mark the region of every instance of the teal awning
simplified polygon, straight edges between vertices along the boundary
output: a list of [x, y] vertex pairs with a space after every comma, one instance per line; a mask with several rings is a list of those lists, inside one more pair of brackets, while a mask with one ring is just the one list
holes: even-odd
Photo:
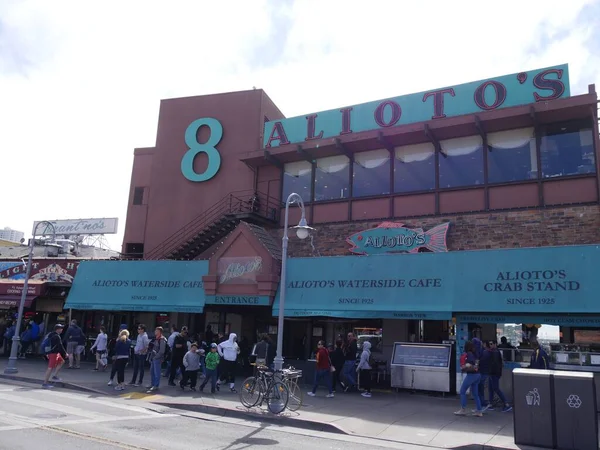
[[64, 308], [87, 310], [126, 311], [177, 312], [202, 313], [205, 303], [205, 296], [202, 279], [208, 272], [208, 261], [85, 261], [80, 264]]
[[[597, 300], [600, 284], [598, 269], [600, 265], [600, 245], [575, 246], [405, 254], [308, 258], [288, 259], [285, 316], [323, 316], [357, 318], [401, 318], [444, 319], [456, 314], [492, 314], [522, 316], [533, 315], [545, 317], [556, 314], [600, 314], [600, 304]], [[280, 291], [273, 304], [273, 314], [278, 316]]]

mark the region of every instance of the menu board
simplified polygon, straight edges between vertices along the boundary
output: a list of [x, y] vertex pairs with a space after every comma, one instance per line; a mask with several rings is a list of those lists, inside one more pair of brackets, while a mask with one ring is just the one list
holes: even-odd
[[451, 352], [451, 345], [443, 344], [430, 344], [408, 343], [395, 343], [392, 361], [392, 365], [430, 367], [449, 368]]

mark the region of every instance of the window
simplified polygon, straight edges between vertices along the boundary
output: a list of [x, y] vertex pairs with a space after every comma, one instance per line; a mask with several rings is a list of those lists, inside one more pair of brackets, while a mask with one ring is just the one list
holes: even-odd
[[126, 254], [130, 257], [140, 257], [143, 255], [144, 251], [144, 244], [142, 243], [127, 243], [126, 246]]
[[342, 199], [349, 197], [350, 175], [350, 169], [349, 158], [345, 156], [334, 156], [316, 160], [315, 185], [315, 201]]
[[542, 173], [543, 177], [553, 177], [582, 174], [595, 173], [595, 162], [591, 119], [558, 124], [548, 125], [542, 134], [541, 149]]
[[312, 165], [307, 161], [300, 161], [298, 162], [288, 163], [284, 165], [283, 189], [282, 202], [285, 202], [291, 193], [296, 193], [300, 195], [305, 202], [311, 201], [311, 191]]
[[488, 179], [489, 183], [497, 183], [519, 181], [537, 178], [537, 166], [536, 143], [534, 128], [523, 128], [514, 130], [492, 133], [488, 134]]
[[387, 149], [378, 150], [360, 153], [355, 154], [354, 170], [353, 177], [353, 197], [384, 195], [390, 194], [390, 185], [391, 181], [390, 176], [390, 155]]
[[439, 163], [439, 182], [440, 188], [451, 188], [456, 187], [478, 185], [484, 183], [483, 164], [483, 143], [480, 136], [471, 136], [462, 138], [444, 140], [440, 142], [442, 154], [438, 157]]
[[133, 205], [143, 205], [144, 203], [144, 194], [145, 188], [143, 187], [135, 187], [134, 190], [133, 201]]
[[429, 190], [435, 188], [435, 149], [432, 143], [426, 143], [422, 144], [399, 147], [395, 149], [394, 172], [394, 189], [396, 193]]

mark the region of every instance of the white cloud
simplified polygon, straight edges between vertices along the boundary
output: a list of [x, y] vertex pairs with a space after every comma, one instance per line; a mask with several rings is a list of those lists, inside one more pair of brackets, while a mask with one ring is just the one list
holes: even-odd
[[[155, 1], [95, 2], [48, 0], [4, 1], [0, 9], [0, 155], [3, 193], [11, 193], [0, 212], [0, 225], [29, 231], [34, 220], [60, 218], [119, 216], [123, 231], [131, 168], [133, 148], [154, 145], [159, 99], [262, 87], [288, 116], [566, 62], [570, 63], [572, 94], [584, 93], [591, 82], [600, 86], [600, 67], [591, 44], [595, 27], [578, 22], [582, 8], [593, 1], [573, 0], [568, 6], [562, 1], [528, 2], [463, 2], [333, 1], [282, 1], [275, 0], [215, 2], [182, 1], [167, 3]], [[121, 234], [111, 238], [112, 247], [119, 249]]]

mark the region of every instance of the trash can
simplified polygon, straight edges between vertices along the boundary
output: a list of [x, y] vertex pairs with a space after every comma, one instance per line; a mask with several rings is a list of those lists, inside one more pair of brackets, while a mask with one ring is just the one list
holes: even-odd
[[512, 374], [513, 380], [514, 437], [515, 445], [526, 445], [550, 448], [555, 448], [554, 416], [554, 404], [552, 371], [548, 370], [522, 369], [515, 369]]
[[555, 371], [553, 375], [554, 381], [554, 398], [556, 425], [556, 444], [559, 449], [570, 450], [598, 450], [599, 443], [598, 438], [597, 405], [595, 384], [593, 372]]

